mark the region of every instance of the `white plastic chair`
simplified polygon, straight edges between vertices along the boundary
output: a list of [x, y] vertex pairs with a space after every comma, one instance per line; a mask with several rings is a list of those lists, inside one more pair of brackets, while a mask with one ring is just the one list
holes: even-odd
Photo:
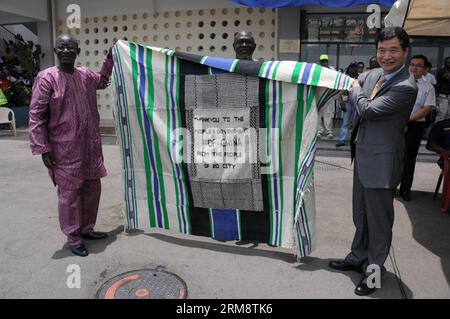
[[[6, 107], [0, 107], [0, 124], [9, 124], [13, 132], [14, 136], [16, 136], [16, 124], [14, 112], [10, 109]], [[9, 116], [11, 113], [11, 119], [10, 121]]]

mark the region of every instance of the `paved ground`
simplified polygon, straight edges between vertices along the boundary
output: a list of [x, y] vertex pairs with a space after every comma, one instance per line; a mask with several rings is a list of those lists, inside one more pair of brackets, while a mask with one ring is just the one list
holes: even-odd
[[[221, 243], [208, 238], [173, 234], [160, 231], [149, 231], [127, 234], [123, 232], [119, 149], [112, 138], [105, 140], [104, 154], [109, 175], [103, 179], [103, 190], [97, 229], [110, 232], [110, 238], [103, 242], [86, 242], [91, 254], [86, 258], [74, 257], [64, 244], [65, 239], [58, 227], [56, 194], [39, 157], [31, 156], [25, 134], [14, 139], [0, 131], [0, 298], [92, 298], [103, 282], [113, 276], [133, 269], [162, 267], [166, 270], [177, 274], [186, 281], [190, 298], [359, 298], [352, 293], [360, 277], [355, 273], [339, 273], [326, 267], [330, 259], [343, 257], [347, 253], [354, 231], [351, 216], [352, 173], [347, 151], [336, 157], [325, 151], [319, 151], [315, 173], [317, 217], [317, 247], [311, 256], [297, 262], [290, 251], [261, 244], [257, 247], [237, 247], [233, 242]], [[431, 200], [439, 171], [436, 163], [421, 163], [417, 164], [412, 203], [395, 200], [396, 215], [393, 244], [396, 263], [408, 298], [450, 298], [450, 217], [439, 212], [439, 202]], [[401, 298], [391, 257], [385, 262], [389, 272], [383, 280], [383, 288], [369, 298]], [[81, 289], [67, 289], [67, 266], [77, 263], [81, 268]]]

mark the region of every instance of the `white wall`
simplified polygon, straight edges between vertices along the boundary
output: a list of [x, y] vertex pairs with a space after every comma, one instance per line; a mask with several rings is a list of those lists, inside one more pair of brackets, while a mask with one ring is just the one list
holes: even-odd
[[75, 3], [80, 5], [82, 18], [86, 17], [103, 16], [157, 11], [159, 12], [164, 11], [205, 9], [218, 8], [237, 7], [236, 3], [229, 0], [152, 0], [129, 0], [125, 1], [121, 0], [80, 0], [76, 1], [72, 0], [56, 0], [56, 16], [60, 19], [63, 17], [67, 17], [66, 9], [69, 4]]
[[[34, 1], [26, 0], [0, 0], [0, 11], [29, 18], [33, 20], [44, 21], [48, 21], [48, 13], [47, 0], [32, 0]], [[25, 21], [11, 21], [20, 23]], [[6, 23], [2, 21], [1, 24]]]

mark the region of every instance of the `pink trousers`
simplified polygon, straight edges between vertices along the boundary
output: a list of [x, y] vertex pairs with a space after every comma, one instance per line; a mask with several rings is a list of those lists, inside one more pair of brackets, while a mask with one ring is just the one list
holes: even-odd
[[72, 246], [80, 244], [82, 241], [82, 234], [86, 234], [92, 232], [96, 222], [100, 198], [101, 192], [101, 183], [99, 179], [94, 180], [84, 180], [79, 189], [65, 189], [58, 186], [57, 192], [59, 202], [58, 206], [60, 227], [62, 231], [68, 238], [68, 244]]

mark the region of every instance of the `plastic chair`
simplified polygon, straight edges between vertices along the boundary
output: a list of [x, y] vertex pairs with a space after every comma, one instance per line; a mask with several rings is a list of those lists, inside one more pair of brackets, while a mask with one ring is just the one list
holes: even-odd
[[441, 172], [439, 176], [438, 180], [434, 194], [433, 199], [434, 200], [436, 199], [439, 191], [442, 180], [444, 180], [442, 192], [441, 212], [443, 213], [447, 213], [450, 206], [450, 162], [448, 159], [444, 159], [444, 167]]
[[[9, 124], [13, 133], [15, 137], [16, 135], [16, 124], [14, 112], [10, 109], [6, 107], [0, 107], [0, 124]], [[11, 120], [9, 119], [10, 117], [9, 116], [11, 113]]]

